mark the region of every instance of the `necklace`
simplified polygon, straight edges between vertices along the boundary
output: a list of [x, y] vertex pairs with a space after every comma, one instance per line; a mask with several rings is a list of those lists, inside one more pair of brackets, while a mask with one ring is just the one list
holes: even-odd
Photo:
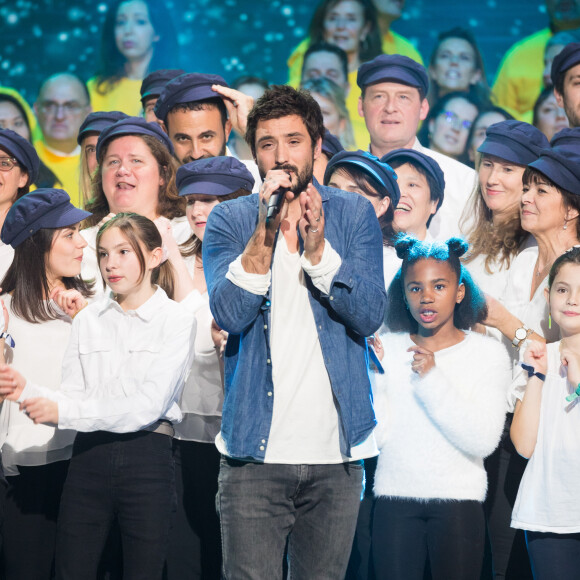
[[547, 272], [547, 270], [552, 266], [551, 262], [550, 262], [540, 270], [538, 268], [538, 261], [537, 261], [535, 266], [536, 274], [535, 272], [536, 277], [540, 277], [543, 278]]

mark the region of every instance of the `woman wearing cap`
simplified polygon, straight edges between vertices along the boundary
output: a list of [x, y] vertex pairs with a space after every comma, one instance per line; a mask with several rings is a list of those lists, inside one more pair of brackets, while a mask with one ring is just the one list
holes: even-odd
[[[91, 214], [73, 207], [66, 192], [56, 189], [38, 189], [17, 200], [7, 214], [0, 236], [3, 243], [14, 248], [14, 260], [0, 283], [4, 292], [2, 297], [7, 308], [9, 337], [1, 337], [2, 360], [10, 363], [33, 381], [39, 381], [55, 391], [60, 385], [62, 363], [73, 320], [63, 312], [57, 303], [72, 288], [89, 297], [92, 290], [79, 277], [85, 241], [79, 232], [79, 223]], [[3, 578], [50, 579], [55, 547], [56, 520], [62, 488], [67, 473], [75, 432], [42, 425], [36, 425], [20, 411], [17, 403], [4, 401], [0, 414], [0, 432], [3, 436], [2, 457], [9, 484], [7, 496], [3, 545]]]
[[149, 71], [164, 68], [178, 53], [176, 42], [176, 35], [170, 14], [164, 3], [151, 0], [116, 0], [108, 9], [102, 32], [100, 63], [97, 75], [87, 83], [93, 111], [119, 110], [131, 115], [141, 114], [140, 91], [142, 81]]
[[175, 299], [196, 313], [197, 325], [194, 362], [180, 401], [183, 419], [175, 428], [174, 449], [178, 506], [171, 532], [167, 565], [167, 579], [172, 580], [194, 577], [201, 569], [201, 577], [219, 580], [221, 565], [221, 544], [219, 523], [214, 506], [219, 468], [220, 455], [215, 446], [215, 438], [220, 431], [223, 399], [222, 362], [221, 354], [227, 334], [218, 328], [211, 314], [201, 254], [206, 223], [213, 209], [217, 204], [251, 194], [255, 180], [244, 164], [233, 157], [215, 157], [195, 161], [179, 167], [177, 174], [177, 188], [187, 204], [186, 214], [193, 233], [185, 243], [178, 247], [169, 230], [161, 231], [172, 264], [177, 274]]
[[[96, 237], [99, 224], [111, 214], [126, 212], [138, 213], [154, 221], [163, 216], [171, 221], [173, 235], [178, 243], [186, 241], [192, 233], [186, 218], [184, 201], [177, 193], [175, 178], [177, 165], [173, 155], [173, 146], [166, 133], [155, 123], [148, 123], [141, 117], [127, 117], [113, 124], [101, 132], [97, 144], [96, 152], [98, 167], [93, 180], [93, 196], [86, 208], [94, 214], [85, 222], [88, 227], [81, 232], [88, 243], [83, 264], [82, 279], [90, 280], [101, 279], [96, 256]], [[98, 283], [97, 290], [102, 288]]]
[[[9, 129], [0, 129], [0, 228], [1, 228], [8, 212], [16, 200], [29, 192], [31, 186], [38, 177], [40, 162], [35, 150], [26, 138]], [[4, 276], [13, 259], [14, 252], [11, 246], [2, 242], [0, 246], [0, 279]]]
[[96, 148], [99, 135], [106, 128], [121, 119], [127, 117], [127, 114], [117, 111], [99, 112], [90, 113], [82, 124], [77, 137], [77, 141], [81, 149], [80, 160], [80, 178], [79, 189], [84, 207], [90, 201], [92, 190], [92, 177], [97, 169]]

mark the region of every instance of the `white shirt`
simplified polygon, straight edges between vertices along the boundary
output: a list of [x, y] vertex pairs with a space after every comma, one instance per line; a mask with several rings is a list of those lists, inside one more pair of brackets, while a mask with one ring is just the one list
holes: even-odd
[[444, 200], [436, 215], [432, 219], [429, 228], [429, 232], [434, 239], [444, 241], [451, 237], [461, 235], [459, 224], [465, 206], [476, 185], [477, 175], [475, 171], [467, 166], [445, 155], [424, 147], [420, 143], [417, 137], [412, 148], [434, 159], [439, 165], [444, 174], [445, 183]]
[[[5, 344], [6, 363], [10, 364], [32, 382], [41, 382], [51, 391], [57, 390], [61, 383], [61, 368], [72, 326], [72, 319], [63, 313], [53, 301], [49, 302], [58, 315], [56, 319], [39, 323], [31, 323], [17, 316], [12, 310], [12, 298], [8, 293], [2, 296], [9, 313], [9, 331], [15, 341], [15, 349]], [[70, 430], [60, 430], [47, 425], [35, 424], [20, 410], [17, 403], [5, 400], [0, 411], [0, 445], [2, 445], [2, 459], [6, 475], [18, 475], [17, 465], [28, 466], [38, 466], [69, 459], [72, 454], [72, 447], [76, 433]]]
[[380, 451], [373, 490], [376, 496], [404, 497], [421, 499], [484, 500], [487, 488], [487, 478], [482, 459], [492, 453], [499, 441], [505, 420], [507, 392], [511, 379], [509, 358], [503, 346], [496, 341], [476, 333], [467, 332], [464, 341], [435, 353], [435, 366], [422, 378], [411, 370], [413, 353], [406, 350], [414, 345], [408, 333], [385, 333], [380, 335], [385, 352], [382, 364], [385, 369], [385, 375], [375, 374], [373, 389], [375, 410], [378, 423], [375, 432]]
[[[580, 398], [570, 403], [565, 400], [575, 389], [577, 385], [571, 385], [567, 379], [566, 369], [560, 363], [559, 342], [547, 344], [548, 362], [546, 380], [542, 388], [539, 428], [534, 452], [528, 462], [520, 484], [512, 516], [511, 527], [533, 531], [566, 534], [580, 532], [580, 504], [578, 500], [578, 488], [580, 480]], [[527, 372], [522, 369], [515, 381], [515, 396], [521, 400], [524, 395], [527, 382]]]
[[[226, 276], [235, 284], [256, 294], [266, 294], [271, 282], [271, 326], [270, 339], [273, 387], [275, 392], [272, 420], [264, 463], [303, 464], [331, 464], [374, 456], [378, 451], [372, 434], [363, 443], [351, 448], [351, 457], [343, 456], [340, 451], [338, 413], [334, 402], [331, 384], [324, 362], [303, 273], [310, 274], [314, 286], [328, 294], [334, 278], [341, 265], [341, 258], [326, 239], [322, 259], [315, 267], [300, 252], [290, 253], [283, 235], [278, 234], [272, 269], [265, 275], [249, 274], [244, 271], [239, 258], [231, 264]], [[227, 454], [225, 443], [219, 434], [215, 441], [221, 453]]]
[[[105, 292], [103, 281], [98, 263], [97, 255], [96, 240], [99, 227], [97, 225], [84, 229], [80, 232], [88, 244], [83, 251], [83, 257], [81, 269], [81, 278], [86, 281], [94, 281], [94, 291], [97, 298]], [[170, 220], [174, 239], [179, 245], [185, 242], [192, 236], [192, 231], [186, 216], [181, 216]]]
[[14, 249], [9, 245], [0, 242], [0, 281], [3, 280], [9, 268], [12, 263], [14, 255]]
[[161, 419], [178, 423], [182, 417], [178, 402], [192, 360], [196, 326], [195, 317], [179, 304], [169, 299], [160, 287], [138, 310], [125, 312], [113, 299], [111, 293], [87, 307], [77, 315], [73, 323], [70, 342], [64, 358], [61, 391], [54, 392], [28, 381], [19, 400], [41, 395], [58, 402], [59, 428], [86, 432], [99, 430], [122, 433], [139, 431]]

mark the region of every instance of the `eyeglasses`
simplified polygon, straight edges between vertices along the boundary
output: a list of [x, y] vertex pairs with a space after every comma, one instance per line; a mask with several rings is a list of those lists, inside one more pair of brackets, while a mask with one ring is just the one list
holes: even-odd
[[39, 108], [42, 113], [48, 115], [54, 115], [58, 113], [60, 109], [66, 114], [74, 115], [79, 113], [83, 109], [88, 105], [82, 105], [76, 101], [72, 101], [63, 103], [58, 103], [54, 101], [45, 101], [40, 104]]
[[452, 111], [443, 111], [441, 114], [443, 115], [446, 122], [454, 128], [458, 130], [462, 128], [469, 130], [474, 122], [467, 120], [462, 121], [456, 113]]
[[11, 157], [0, 157], [0, 171], [4, 172], [8, 172], [12, 170], [14, 167], [19, 165], [17, 160], [15, 158]]

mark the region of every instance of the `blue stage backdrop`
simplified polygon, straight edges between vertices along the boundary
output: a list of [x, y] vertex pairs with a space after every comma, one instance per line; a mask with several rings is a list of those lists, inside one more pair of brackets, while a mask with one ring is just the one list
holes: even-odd
[[[165, 3], [171, 11], [181, 52], [175, 56], [174, 67], [180, 66], [188, 71], [211, 72], [223, 75], [229, 81], [243, 74], [254, 74], [280, 84], [287, 80], [286, 61], [292, 49], [306, 34], [316, 2], [311, 0], [169, 0]], [[47, 75], [64, 70], [75, 72], [87, 81], [95, 72], [100, 44], [101, 25], [108, 8], [108, 2], [95, 0], [0, 0], [0, 84], [18, 89], [31, 101], [35, 99], [39, 84]], [[545, 3], [540, 0], [480, 0], [474, 3], [463, 0], [407, 0], [404, 16], [393, 25], [393, 29], [411, 39], [427, 62], [438, 33], [455, 26], [468, 27], [473, 31], [483, 51], [489, 83], [493, 81], [497, 67], [504, 53], [514, 42], [547, 25]]]

